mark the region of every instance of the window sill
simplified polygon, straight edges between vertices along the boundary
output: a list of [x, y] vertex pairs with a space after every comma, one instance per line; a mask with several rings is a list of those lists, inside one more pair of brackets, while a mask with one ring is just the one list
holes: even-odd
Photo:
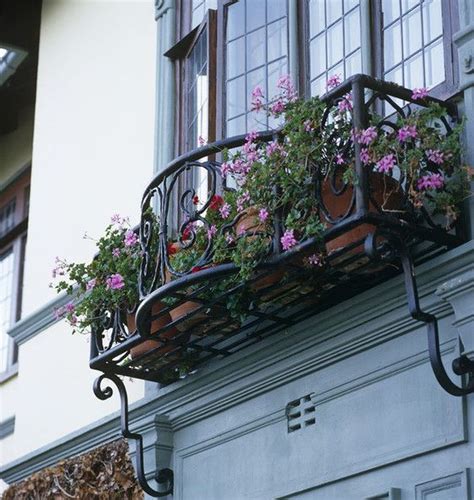
[[18, 375], [18, 363], [14, 363], [14, 364], [10, 366], [4, 371], [0, 373], [0, 385], [5, 383], [9, 381], [13, 378]]

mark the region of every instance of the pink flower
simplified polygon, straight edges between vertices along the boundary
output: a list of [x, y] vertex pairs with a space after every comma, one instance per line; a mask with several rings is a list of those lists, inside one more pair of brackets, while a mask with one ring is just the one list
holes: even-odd
[[122, 217], [119, 214], [115, 213], [117, 214], [113, 214], [111, 218], [111, 222], [114, 224], [121, 225], [123, 221]]
[[416, 127], [415, 125], [411, 126], [407, 125], [403, 127], [398, 131], [398, 141], [400, 142], [404, 142], [411, 138], [416, 138], [417, 136], [417, 132]]
[[68, 314], [70, 314], [74, 312], [75, 310], [75, 306], [73, 302], [68, 302], [64, 307], [64, 311]]
[[121, 252], [119, 248], [114, 248], [112, 251], [112, 256], [116, 258], [120, 256]]
[[200, 135], [198, 138], [198, 142], [199, 146], [204, 146], [206, 143], [207, 142], [205, 138], [204, 138]]
[[299, 242], [295, 239], [294, 234], [294, 230], [292, 229], [290, 230], [286, 230], [284, 234], [280, 239], [283, 250], [287, 250], [291, 248], [297, 244]]
[[307, 132], [311, 132], [315, 129], [312, 127], [312, 123], [311, 120], [306, 120], [303, 125], [304, 125], [304, 130]]
[[390, 154], [385, 156], [380, 160], [376, 163], [377, 170], [380, 172], [387, 173], [391, 171], [394, 167], [396, 162], [394, 154]]
[[232, 171], [231, 165], [229, 163], [225, 162], [221, 164], [220, 169], [221, 176], [224, 178]]
[[260, 221], [264, 223], [267, 219], [269, 215], [269, 213], [267, 209], [266, 208], [262, 208], [259, 210], [259, 214], [258, 217]]
[[107, 288], [112, 290], [119, 289], [123, 288], [125, 285], [122, 275], [118, 273], [116, 273], [107, 278], [106, 283]]
[[240, 213], [243, 209], [245, 204], [250, 201], [250, 195], [246, 190], [237, 200], [237, 209]]
[[442, 174], [437, 173], [435, 174], [430, 174], [422, 176], [418, 181], [417, 186], [419, 190], [438, 189], [442, 188], [444, 185], [444, 178]]
[[258, 138], [258, 134], [256, 131], [252, 131], [248, 133], [245, 138], [246, 143], [250, 144], [251, 143], [256, 142], [254, 141]]
[[57, 320], [61, 319], [64, 315], [64, 308], [62, 307], [58, 308], [54, 308], [53, 313], [54, 318]]
[[341, 77], [339, 74], [335, 74], [331, 76], [330, 76], [327, 81], [326, 84], [328, 89], [332, 89], [340, 85], [341, 83]]
[[289, 74], [280, 76], [278, 80], [276, 85], [279, 89], [283, 90], [283, 94], [288, 101], [293, 101], [297, 98], [297, 94], [293, 83], [291, 78]]
[[368, 145], [372, 143], [377, 137], [377, 132], [376, 127], [373, 126], [361, 131], [359, 135], [359, 143], [366, 145]]
[[275, 141], [273, 141], [267, 144], [266, 151], [267, 155], [270, 156], [274, 153], [278, 153], [282, 156], [285, 156], [286, 152], [284, 150], [283, 146], [279, 143]]
[[229, 233], [228, 233], [225, 238], [226, 242], [229, 244], [235, 243], [233, 242], [235, 241], [233, 236]]
[[443, 163], [444, 161], [444, 153], [439, 150], [432, 150], [430, 149], [426, 151], [426, 152], [428, 159], [432, 162], [439, 165]]
[[352, 95], [349, 93], [344, 95], [342, 99], [338, 102], [338, 111], [341, 113], [352, 111], [353, 106], [352, 105]]
[[284, 102], [280, 97], [275, 103], [270, 106], [270, 112], [274, 115], [278, 115], [282, 113], [285, 109], [285, 104]]
[[96, 285], [96, 278], [93, 278], [88, 281], [86, 285], [86, 290], [89, 291], [93, 289]]
[[229, 217], [230, 213], [231, 207], [228, 203], [224, 203], [220, 208], [219, 211], [222, 219], [226, 219]]
[[263, 90], [261, 86], [257, 85], [253, 90], [251, 94], [252, 97], [251, 102], [251, 110], [254, 111], [260, 111], [263, 107], [263, 103], [262, 98], [264, 97], [263, 92]]
[[350, 133], [352, 142], [359, 142], [360, 135], [360, 131], [356, 130], [358, 129], [353, 128]]
[[318, 266], [321, 267], [323, 263], [322, 264], [322, 260], [320, 256], [316, 254], [313, 254], [307, 258], [309, 264], [314, 266]]
[[367, 164], [370, 160], [370, 156], [367, 148], [362, 148], [360, 152], [360, 159], [362, 163]]
[[426, 88], [414, 88], [411, 96], [414, 100], [426, 98], [428, 95], [428, 89]]
[[209, 240], [213, 238], [216, 235], [217, 231], [217, 227], [215, 225], [211, 225], [209, 229], [207, 231], [207, 235]]
[[344, 160], [342, 154], [338, 153], [336, 156], [336, 164], [338, 164], [339, 165], [344, 164]]
[[134, 246], [138, 241], [138, 237], [137, 236], [133, 230], [127, 230], [125, 234], [124, 243], [125, 246], [128, 247]]

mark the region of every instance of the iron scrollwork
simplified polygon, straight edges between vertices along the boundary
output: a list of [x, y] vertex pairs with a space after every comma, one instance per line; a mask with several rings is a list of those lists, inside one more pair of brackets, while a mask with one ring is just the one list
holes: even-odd
[[109, 385], [103, 387], [102, 384], [106, 378], [110, 380], [116, 387], [119, 393], [121, 402], [121, 432], [124, 438], [133, 439], [136, 445], [136, 472], [139, 483], [143, 490], [149, 495], [153, 497], [164, 497], [173, 493], [173, 471], [168, 468], [161, 469], [156, 473], [155, 480], [160, 485], [166, 485], [166, 488], [161, 491], [154, 489], [149, 483], [146, 477], [144, 469], [144, 458], [143, 439], [142, 435], [135, 432], [130, 432], [128, 415], [129, 411], [128, 397], [124, 383], [117, 375], [110, 373], [103, 373], [94, 381], [93, 390], [96, 397], [102, 400], [109, 399], [113, 394], [113, 388]]

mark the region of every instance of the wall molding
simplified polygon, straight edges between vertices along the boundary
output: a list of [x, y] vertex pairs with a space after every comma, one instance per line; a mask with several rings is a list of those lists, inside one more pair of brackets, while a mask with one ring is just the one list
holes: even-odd
[[15, 423], [15, 416], [13, 416], [1, 422], [0, 423], [0, 440], [1, 440], [13, 434], [14, 433]]
[[23, 318], [12, 326], [7, 332], [7, 333], [19, 346], [35, 337], [37, 335], [62, 319], [56, 319], [53, 313], [54, 309], [59, 308], [71, 301], [71, 297], [66, 294], [61, 294], [33, 313]]

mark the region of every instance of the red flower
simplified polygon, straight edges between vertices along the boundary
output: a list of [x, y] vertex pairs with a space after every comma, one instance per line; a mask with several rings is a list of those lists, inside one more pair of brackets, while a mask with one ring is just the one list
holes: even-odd
[[176, 254], [178, 251], [178, 245], [175, 243], [169, 242], [167, 245], [167, 251], [169, 256]]
[[187, 239], [191, 238], [191, 228], [189, 225], [185, 227], [182, 234], [182, 238], [183, 240], [187, 240]]
[[196, 205], [199, 203], [199, 199], [198, 195], [195, 195], [192, 200], [193, 204]]
[[221, 195], [214, 195], [213, 196], [211, 199], [209, 207], [212, 210], [217, 210], [223, 205], [224, 201]]

